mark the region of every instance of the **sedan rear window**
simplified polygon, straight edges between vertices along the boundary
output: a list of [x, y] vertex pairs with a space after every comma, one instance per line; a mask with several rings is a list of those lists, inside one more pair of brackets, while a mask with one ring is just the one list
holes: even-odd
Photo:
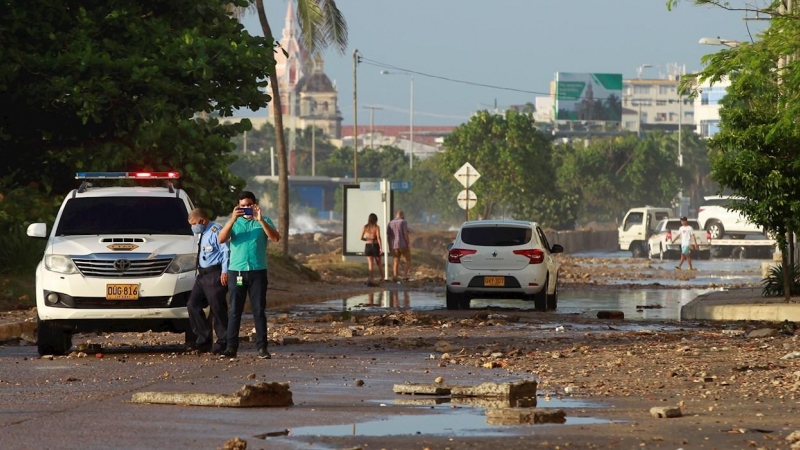
[[469, 245], [482, 246], [514, 246], [526, 244], [530, 242], [532, 238], [532, 229], [520, 227], [493, 227], [469, 227], [461, 229], [461, 241]]

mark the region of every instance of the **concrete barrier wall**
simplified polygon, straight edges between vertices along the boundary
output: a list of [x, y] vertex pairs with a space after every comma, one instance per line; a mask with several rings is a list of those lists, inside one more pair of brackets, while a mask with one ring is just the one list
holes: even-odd
[[581, 230], [579, 231], [561, 231], [551, 232], [547, 235], [550, 245], [556, 244], [561, 244], [564, 248], [564, 253], [569, 254], [584, 251], [616, 251], [618, 248], [618, 230], [612, 230], [599, 231], [593, 230]]

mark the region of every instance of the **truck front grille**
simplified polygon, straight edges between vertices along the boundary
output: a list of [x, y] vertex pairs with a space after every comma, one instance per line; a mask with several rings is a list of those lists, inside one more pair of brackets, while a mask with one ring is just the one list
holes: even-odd
[[173, 258], [145, 259], [127, 259], [123, 258], [115, 259], [83, 259], [73, 258], [73, 262], [84, 276], [94, 277], [111, 278], [150, 277], [160, 276], [164, 272], [171, 262]]

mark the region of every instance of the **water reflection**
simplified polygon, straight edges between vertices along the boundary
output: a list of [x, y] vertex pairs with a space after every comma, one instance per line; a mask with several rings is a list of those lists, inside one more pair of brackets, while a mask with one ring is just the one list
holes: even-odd
[[[681, 307], [700, 295], [712, 291], [712, 289], [610, 289], [596, 290], [567, 288], [560, 291], [557, 311], [541, 314], [578, 315], [595, 318], [598, 310], [617, 310], [623, 312], [626, 320], [679, 320]], [[300, 305], [293, 307], [299, 311], [330, 312], [367, 310], [374, 309], [431, 311], [445, 309], [444, 291], [421, 291], [398, 289], [391, 289], [323, 303]], [[534, 310], [534, 303], [517, 300], [489, 299], [472, 299], [471, 309], [495, 309]]]
[[378, 307], [398, 309], [407, 309], [411, 308], [411, 296], [409, 290], [387, 290], [385, 291], [375, 292], [350, 298], [345, 300], [345, 306], [351, 308], [359, 308]]

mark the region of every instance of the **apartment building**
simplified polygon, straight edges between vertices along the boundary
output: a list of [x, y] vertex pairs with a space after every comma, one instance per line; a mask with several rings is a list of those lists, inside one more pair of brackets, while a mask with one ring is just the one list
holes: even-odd
[[692, 99], [679, 95], [678, 90], [681, 73], [671, 72], [659, 79], [650, 79], [640, 78], [623, 80], [623, 87], [622, 104], [623, 108], [621, 129], [636, 132], [654, 130], [677, 131], [679, 125], [693, 129], [695, 125], [695, 105]]

